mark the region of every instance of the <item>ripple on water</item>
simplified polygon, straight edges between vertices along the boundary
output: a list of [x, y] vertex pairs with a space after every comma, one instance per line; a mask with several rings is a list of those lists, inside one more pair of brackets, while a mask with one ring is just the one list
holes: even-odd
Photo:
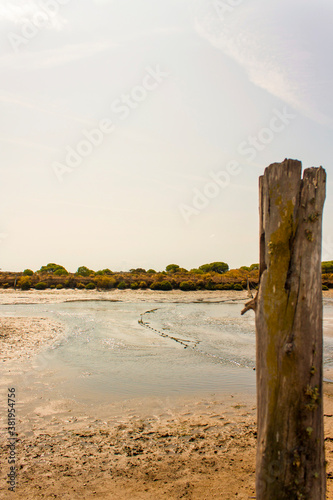
[[[93, 403], [96, 399], [110, 402], [118, 398], [174, 395], [219, 392], [255, 392], [255, 332], [254, 315], [251, 311], [247, 316], [239, 316], [243, 304], [171, 303], [152, 304], [142, 303], [92, 302], [87, 303], [77, 302], [50, 305], [45, 304], [18, 306], [2, 306], [2, 314], [47, 316], [65, 323], [65, 336], [33, 360], [34, 364], [41, 369], [30, 370], [26, 390], [34, 390], [43, 378], [43, 387], [49, 387], [60, 397], [74, 397], [78, 400]], [[333, 338], [325, 338], [325, 363], [333, 366]], [[330, 327], [333, 317], [333, 308], [330, 304], [325, 306], [324, 328]]]

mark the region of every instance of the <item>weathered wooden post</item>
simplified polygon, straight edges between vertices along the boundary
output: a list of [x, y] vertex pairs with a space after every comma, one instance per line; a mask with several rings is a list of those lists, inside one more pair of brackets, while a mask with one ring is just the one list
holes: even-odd
[[325, 197], [326, 172], [323, 168], [310, 168], [305, 170], [301, 180], [302, 163], [293, 159], [269, 165], [259, 182], [260, 198], [260, 286], [256, 298], [248, 303], [242, 313], [251, 308], [255, 309], [256, 331], [258, 430], [256, 477], [256, 500], [325, 500], [326, 483], [323, 426], [322, 383], [322, 308], [321, 253], [322, 214]]

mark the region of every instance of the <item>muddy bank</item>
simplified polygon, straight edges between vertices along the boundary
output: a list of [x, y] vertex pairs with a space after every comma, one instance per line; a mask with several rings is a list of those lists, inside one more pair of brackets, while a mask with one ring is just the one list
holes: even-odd
[[141, 301], [146, 302], [221, 302], [231, 300], [233, 301], [238, 300], [242, 301], [247, 299], [247, 291], [194, 291], [184, 292], [180, 290], [160, 291], [152, 290], [148, 289], [144, 290], [123, 290], [113, 289], [109, 291], [65, 289], [67, 290], [47, 290], [43, 291], [33, 290], [23, 291], [8, 289], [0, 289], [0, 304], [26, 304], [49, 303], [58, 303], [70, 301], [101, 300], [112, 301], [135, 302]]
[[44, 348], [53, 344], [63, 333], [64, 328], [61, 323], [42, 317], [0, 317], [0, 337], [1, 359], [2, 363], [10, 361], [27, 360]]
[[[255, 497], [256, 399], [243, 394], [213, 395], [205, 399], [199, 397], [188, 399], [155, 401], [147, 399], [120, 402], [110, 405], [86, 406], [75, 403], [71, 400], [46, 401], [37, 394], [30, 399], [18, 389], [16, 463], [17, 481], [16, 492], [11, 494], [12, 498], [119, 499], [201, 499], [247, 499]], [[3, 357], [8, 365], [17, 360], [17, 370], [23, 360], [32, 357], [41, 348], [55, 342], [63, 333], [62, 325], [46, 318], [17, 318], [1, 317], [0, 322], [0, 341]], [[204, 300], [210, 301], [246, 299], [246, 293], [238, 292], [167, 292], [125, 291], [106, 292], [104, 299], [155, 301]], [[324, 410], [327, 469], [328, 499], [333, 499], [333, 384], [324, 384], [325, 392]], [[0, 450], [1, 475], [0, 482], [0, 498], [8, 498], [6, 476], [9, 472], [6, 426], [7, 408], [2, 404], [1, 417], [3, 445]], [[96, 300], [100, 292], [69, 291], [58, 294], [58, 300], [81, 300], [83, 292], [86, 300]], [[58, 292], [34, 292], [29, 296], [29, 300], [52, 303]], [[14, 304], [27, 299], [26, 292], [6, 292], [6, 296], [1, 295], [0, 301], [12, 300]], [[1, 391], [1, 401], [6, 401], [6, 391]]]
[[[24, 304], [47, 303], [59, 303], [69, 301], [99, 300], [133, 302], [139, 301], [146, 302], [213, 302], [236, 301], [241, 301], [248, 300], [248, 295], [247, 291], [227, 291], [211, 290], [191, 291], [185, 292], [180, 290], [160, 291], [147, 289], [145, 290], [123, 290], [113, 289], [109, 291], [67, 289], [38, 291], [34, 290], [23, 291], [10, 289], [0, 289], [0, 304]], [[323, 291], [323, 298], [333, 299], [333, 289], [327, 291]], [[257, 292], [253, 291], [254, 295]]]
[[[226, 401], [195, 401], [179, 403], [177, 407], [166, 406], [148, 415], [143, 408], [118, 408], [118, 415], [112, 407], [97, 418], [75, 412], [75, 417], [60, 402], [49, 409], [45, 408], [38, 421], [21, 419], [18, 425], [19, 437], [17, 444], [18, 467], [17, 474], [17, 487], [13, 498], [67, 498], [150, 499], [165, 498], [169, 499], [188, 498], [248, 498], [254, 495], [254, 481], [255, 475], [254, 452], [256, 435], [255, 420], [255, 407], [239, 398], [229, 396]], [[0, 486], [1, 497], [6, 497], [6, 486], [3, 480]], [[6, 461], [7, 450], [1, 449], [2, 464]]]
[[[37, 499], [41, 498], [90, 499], [97, 498], [142, 499], [153, 500], [163, 498], [174, 500], [183, 498], [196, 499], [244, 499], [255, 498], [256, 408], [240, 396], [228, 396], [224, 401], [208, 400], [188, 401], [175, 407], [167, 406], [150, 414], [134, 409], [125, 408], [116, 415], [113, 409], [106, 410], [96, 418], [82, 414], [71, 415], [61, 402], [56, 403], [49, 412], [46, 407], [38, 422], [21, 420], [18, 425], [22, 427], [17, 444], [17, 488], [12, 497]], [[333, 398], [325, 395], [325, 443], [326, 447], [328, 499], [333, 499], [333, 459]], [[7, 492], [2, 473], [0, 485], [0, 495], [5, 499]], [[2, 447], [1, 454], [2, 463], [6, 462], [7, 450]]]

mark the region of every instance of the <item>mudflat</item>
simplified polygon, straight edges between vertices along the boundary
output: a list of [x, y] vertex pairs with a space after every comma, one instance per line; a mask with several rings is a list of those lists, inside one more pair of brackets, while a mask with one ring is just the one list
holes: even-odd
[[[22, 399], [22, 405], [18, 405], [17, 424], [18, 439], [16, 445], [16, 492], [10, 493], [6, 482], [9, 469], [5, 413], [1, 412], [2, 432], [0, 498], [65, 498], [148, 499], [247, 499], [255, 497], [256, 402], [254, 397], [244, 394], [213, 394], [208, 397], [198, 397], [171, 399], [154, 398], [123, 400], [94, 409], [69, 400], [47, 401]], [[0, 340], [3, 366], [20, 370], [20, 365], [45, 345], [51, 345], [62, 333], [62, 325], [46, 318], [22, 317], [0, 317]], [[116, 291], [105, 293], [103, 300], [139, 300], [142, 294], [142, 300], [180, 300], [199, 301], [240, 300], [247, 297], [243, 292], [193, 292], [185, 293]], [[45, 292], [6, 292], [0, 294], [0, 303], [51, 302], [69, 300], [96, 300], [100, 292], [65, 291]], [[332, 384], [325, 383], [324, 409], [328, 499], [333, 499], [333, 395]], [[5, 401], [5, 391], [0, 398]]]

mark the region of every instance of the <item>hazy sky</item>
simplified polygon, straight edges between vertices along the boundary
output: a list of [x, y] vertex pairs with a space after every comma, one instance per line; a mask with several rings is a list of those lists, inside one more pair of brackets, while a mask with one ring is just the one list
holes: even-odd
[[282, 161], [285, 157], [302, 160], [304, 167], [323, 165], [328, 175], [324, 223], [323, 260], [333, 259], [332, 160], [333, 103], [331, 95], [333, 86], [333, 5], [331, 0], [219, 0], [40, 0], [0, 0], [0, 137], [1, 167], [0, 267], [5, 270], [38, 269], [49, 262], [57, 262], [73, 272], [82, 264], [94, 269], [128, 270], [133, 267], [163, 269], [171, 262], [190, 268], [221, 259], [234, 268], [258, 261], [258, 177], [270, 163]]

